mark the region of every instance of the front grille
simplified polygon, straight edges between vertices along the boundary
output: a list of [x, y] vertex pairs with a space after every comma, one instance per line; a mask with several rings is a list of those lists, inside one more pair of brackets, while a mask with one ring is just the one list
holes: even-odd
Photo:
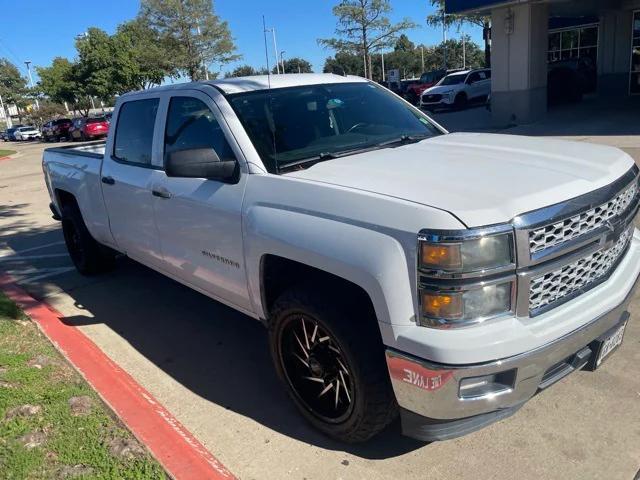
[[537, 277], [531, 280], [529, 295], [529, 315], [534, 315], [536, 311], [544, 307], [549, 307], [570, 295], [579, 291], [584, 290], [596, 285], [597, 281], [609, 273], [625, 251], [633, 235], [634, 228], [633, 225], [622, 234], [614, 245], [608, 249], [599, 250], [579, 260]]
[[441, 101], [442, 97], [442, 95], [438, 94], [431, 94], [429, 95], [425, 95], [422, 97], [424, 103], [435, 103]]
[[548, 248], [557, 246], [593, 231], [604, 225], [607, 221], [624, 213], [638, 195], [639, 190], [637, 179], [619, 194], [607, 202], [592, 209], [556, 223], [538, 228], [529, 232], [529, 248], [532, 255]]

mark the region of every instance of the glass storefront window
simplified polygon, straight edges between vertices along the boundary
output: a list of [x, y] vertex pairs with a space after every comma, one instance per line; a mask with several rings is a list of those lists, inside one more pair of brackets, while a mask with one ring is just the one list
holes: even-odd
[[590, 25], [586, 26], [579, 26], [571, 29], [567, 29], [559, 31], [550, 31], [549, 36], [548, 62], [553, 62], [588, 57], [596, 64], [597, 62], [599, 29], [597, 25]]
[[568, 49], [579, 48], [579, 30], [571, 30], [562, 32], [561, 46], [562, 50]]
[[580, 32], [580, 47], [593, 47], [597, 46], [598, 40], [598, 27], [589, 27], [587, 28], [582, 28]]
[[631, 51], [630, 88], [630, 94], [635, 95], [640, 94], [640, 11], [634, 12], [633, 31], [633, 35]]

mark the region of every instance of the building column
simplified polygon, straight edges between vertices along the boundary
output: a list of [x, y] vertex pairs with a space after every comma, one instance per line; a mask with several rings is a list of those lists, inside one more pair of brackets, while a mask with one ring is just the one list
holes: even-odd
[[548, 4], [523, 4], [517, 6], [494, 9], [492, 13], [492, 107], [494, 124], [501, 125], [516, 123], [526, 123], [540, 119], [547, 111], [547, 61], [549, 8]]

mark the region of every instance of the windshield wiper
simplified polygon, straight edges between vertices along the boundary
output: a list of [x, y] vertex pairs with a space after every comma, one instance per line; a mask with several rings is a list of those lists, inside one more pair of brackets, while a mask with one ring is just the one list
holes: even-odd
[[384, 148], [397, 145], [399, 146], [419, 142], [432, 136], [433, 135], [400, 135], [402, 136], [383, 142], [379, 143], [375, 146], [378, 148]]
[[333, 152], [322, 152], [316, 155], [280, 165], [278, 167], [279, 172], [289, 169], [302, 166], [308, 166], [325, 161], [339, 158], [351, 155], [368, 152], [397, 145], [403, 145], [412, 143], [416, 143], [432, 136], [433, 135], [402, 135], [402, 136], [380, 143], [363, 147], [341, 151]]

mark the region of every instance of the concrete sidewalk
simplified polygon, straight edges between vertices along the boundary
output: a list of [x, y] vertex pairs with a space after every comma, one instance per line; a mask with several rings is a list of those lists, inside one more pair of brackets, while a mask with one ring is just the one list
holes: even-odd
[[[528, 403], [518, 414], [493, 426], [457, 440], [426, 445], [400, 436], [398, 423], [367, 445], [342, 445], [323, 437], [304, 423], [276, 379], [268, 353], [265, 331], [257, 322], [127, 259], [122, 259], [114, 273], [88, 279], [77, 275], [66, 255], [59, 224], [50, 218], [48, 197], [42, 178], [40, 161], [43, 144], [27, 144], [16, 147], [22, 152], [22, 158], [0, 162], [0, 268], [11, 272], [34, 297], [44, 298], [65, 315], [64, 321], [85, 333], [110, 357], [147, 389], [232, 472], [242, 479], [388, 479], [533, 478], [632, 479], [640, 466], [640, 377], [637, 373], [640, 360], [640, 322], [630, 322], [624, 346], [595, 374], [578, 372]], [[636, 296], [632, 305], [632, 316], [640, 319], [640, 298]]]

